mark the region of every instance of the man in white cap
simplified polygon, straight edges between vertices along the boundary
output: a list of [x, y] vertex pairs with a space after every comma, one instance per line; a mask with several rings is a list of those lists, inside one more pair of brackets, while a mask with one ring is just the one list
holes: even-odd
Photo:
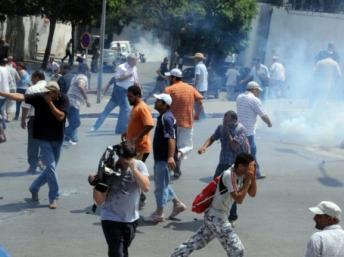
[[175, 168], [176, 164], [174, 158], [176, 146], [176, 121], [170, 109], [172, 102], [171, 96], [167, 94], [153, 94], [156, 99], [155, 108], [159, 113], [153, 141], [154, 167], [154, 174], [155, 192], [154, 190], [157, 205], [156, 209], [150, 217], [149, 220], [155, 223], [164, 221], [164, 208], [169, 201], [173, 201], [173, 210], [169, 218], [173, 218], [186, 209], [185, 204], [180, 201], [177, 197], [169, 182], [170, 182], [170, 172]]
[[247, 131], [247, 137], [249, 141], [250, 145], [250, 151], [251, 155], [255, 157], [257, 166], [257, 170], [256, 173], [257, 179], [261, 179], [266, 177], [265, 175], [261, 174], [258, 163], [256, 157], [257, 149], [254, 137], [255, 136], [257, 120], [257, 116], [260, 116], [262, 120], [266, 123], [268, 127], [272, 127], [271, 121], [269, 117], [264, 110], [261, 102], [259, 98], [258, 98], [261, 91], [263, 91], [257, 82], [252, 81], [247, 84], [246, 91], [238, 96], [236, 101], [237, 109], [238, 121], [243, 124]]
[[106, 117], [115, 107], [119, 106], [120, 109], [115, 131], [116, 134], [122, 134], [127, 131], [130, 111], [130, 107], [127, 96], [127, 90], [130, 86], [135, 85], [139, 85], [139, 79], [136, 65], [137, 63], [137, 57], [131, 53], [127, 58], [127, 61], [116, 68], [116, 72], [113, 80], [111, 80], [114, 85], [113, 92], [113, 96], [104, 110], [100, 115], [95, 123], [92, 127], [90, 131], [94, 131], [98, 130], [104, 121]]
[[[180, 69], [174, 68], [169, 72], [164, 74], [169, 77], [170, 82], [170, 86], [165, 89], [165, 92], [171, 96], [172, 100], [171, 111], [176, 119], [177, 123], [177, 147], [178, 151], [176, 155], [176, 168], [174, 172], [175, 178], [178, 178], [181, 174], [180, 168], [181, 160], [189, 152], [193, 149], [193, 119], [198, 120], [200, 112], [203, 110], [202, 101], [203, 97], [195, 88], [188, 84], [182, 82], [182, 73]], [[196, 103], [197, 107], [194, 113], [194, 105]]]
[[322, 201], [316, 206], [308, 209], [315, 215], [313, 219], [317, 225], [315, 227], [321, 231], [314, 233], [311, 237], [308, 243], [306, 248], [305, 257], [344, 257], [344, 232], [342, 228], [339, 224], [341, 216], [341, 211], [340, 207], [336, 204], [332, 202], [328, 201]]
[[17, 101], [24, 101], [35, 108], [35, 117], [33, 123], [33, 137], [39, 141], [40, 153], [40, 157], [43, 163], [46, 167], [44, 171], [34, 180], [29, 189], [32, 196], [32, 200], [38, 202], [38, 192], [41, 186], [47, 183], [49, 188], [49, 209], [57, 209], [57, 201], [59, 194], [59, 186], [57, 178], [57, 172], [56, 168], [59, 158], [64, 135], [64, 130], [67, 111], [69, 106], [69, 102], [67, 96], [61, 92], [57, 82], [53, 81], [49, 81], [45, 87], [40, 89], [40, 93], [34, 94], [8, 93], [0, 92], [0, 96]]
[[199, 53], [196, 53], [194, 57], [196, 65], [195, 68], [195, 86], [200, 93], [204, 96], [205, 96], [208, 90], [208, 72], [206, 67], [203, 61], [204, 60], [204, 56], [202, 53], [198, 52]]

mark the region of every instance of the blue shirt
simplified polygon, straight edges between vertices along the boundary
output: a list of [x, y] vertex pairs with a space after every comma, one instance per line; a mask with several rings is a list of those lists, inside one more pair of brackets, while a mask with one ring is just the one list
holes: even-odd
[[169, 110], [157, 117], [157, 123], [154, 136], [153, 143], [153, 150], [154, 160], [157, 161], [167, 161], [168, 159], [168, 140], [171, 139], [176, 139], [176, 131], [175, 127], [176, 125], [176, 121], [171, 111]]
[[220, 140], [221, 144], [221, 149], [219, 161], [220, 164], [226, 164], [230, 165], [234, 164], [236, 156], [241, 153], [243, 152], [248, 153], [250, 153], [250, 149], [248, 141], [246, 134], [246, 130], [242, 124], [238, 123], [237, 123], [235, 127], [229, 128], [229, 132], [233, 139], [239, 146], [237, 149], [232, 149], [224, 132], [223, 125], [219, 125], [212, 136], [211, 135], [212, 140], [217, 141], [215, 140]]

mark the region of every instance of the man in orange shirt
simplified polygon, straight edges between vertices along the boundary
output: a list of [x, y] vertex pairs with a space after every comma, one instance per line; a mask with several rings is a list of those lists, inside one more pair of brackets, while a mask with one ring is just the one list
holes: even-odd
[[[199, 115], [203, 108], [202, 103], [202, 96], [195, 88], [188, 84], [182, 82], [182, 73], [180, 69], [174, 68], [169, 72], [164, 75], [168, 76], [170, 81], [170, 86], [165, 89], [165, 92], [171, 96], [172, 100], [171, 111], [176, 119], [177, 123], [177, 145], [176, 164], [176, 168], [174, 172], [174, 177], [179, 178], [181, 174], [180, 168], [181, 164], [181, 159], [189, 152], [193, 149], [193, 120], [199, 120]], [[195, 114], [194, 111], [194, 106], [195, 102], [198, 108], [195, 108], [197, 111]]]
[[[141, 90], [139, 86], [133, 85], [128, 88], [127, 96], [129, 104], [133, 107], [131, 111], [128, 124], [128, 128], [126, 132], [122, 134], [122, 141], [128, 140], [133, 145], [135, 145], [137, 155], [136, 159], [142, 160], [144, 163], [148, 156], [152, 147], [151, 139], [149, 135], [150, 130], [154, 127], [154, 123], [153, 118], [148, 106], [144, 102], [141, 98], [142, 96]], [[146, 202], [146, 197], [142, 192], [140, 199], [140, 209], [142, 209]]]

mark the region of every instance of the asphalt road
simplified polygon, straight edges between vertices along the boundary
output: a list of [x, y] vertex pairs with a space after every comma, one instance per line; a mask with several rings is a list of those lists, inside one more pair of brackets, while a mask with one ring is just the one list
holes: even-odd
[[[57, 210], [47, 209], [47, 186], [43, 187], [40, 193], [41, 204], [36, 206], [26, 201], [29, 196], [28, 187], [36, 175], [26, 175], [26, 131], [20, 130], [18, 121], [10, 123], [7, 130], [8, 142], [0, 146], [0, 194], [3, 198], [0, 202], [0, 243], [7, 248], [13, 257], [55, 257], [64, 256], [83, 257], [106, 256], [106, 244], [103, 236], [98, 217], [87, 213], [92, 202], [92, 191], [86, 180], [88, 174], [96, 169], [98, 160], [106, 145], [119, 142], [119, 137], [113, 134], [114, 119], [108, 119], [100, 131], [88, 134], [88, 129], [95, 120], [83, 118], [80, 130], [80, 143], [75, 146], [63, 149], [58, 169], [61, 188], [61, 196]], [[342, 201], [344, 177], [342, 170], [344, 158], [342, 152], [336, 152], [332, 149], [292, 143], [283, 141], [276, 130], [259, 127], [257, 139], [260, 163], [268, 178], [258, 182], [258, 193], [255, 199], [248, 198], [239, 209], [239, 220], [235, 228], [246, 248], [246, 256], [258, 257], [275, 256], [281, 257], [302, 256], [307, 241], [314, 228], [311, 214], [307, 208], [316, 204], [321, 200], [333, 200], [343, 207]], [[131, 256], [146, 257], [154, 257], [169, 256], [176, 246], [191, 235], [201, 224], [202, 216], [193, 214], [189, 209], [179, 216], [180, 220], [164, 222], [158, 225], [142, 224], [138, 229], [137, 235], [130, 249]], [[205, 155], [199, 157], [194, 150], [183, 164], [183, 176], [178, 180], [173, 182], [173, 186], [180, 198], [189, 206], [194, 197], [211, 177], [218, 162], [219, 144], [214, 144]], [[220, 121], [219, 119], [209, 119], [195, 124], [194, 142], [196, 148], [210, 135]], [[215, 257], [226, 256], [218, 241], [214, 240], [204, 249], [192, 255], [197, 256], [211, 256]], [[142, 215], [147, 216], [154, 210], [155, 204], [153, 188], [148, 195], [148, 203]], [[151, 155], [147, 163], [151, 175], [153, 163]], [[170, 205], [165, 214], [169, 214]]]
[[[93, 133], [88, 132], [95, 119], [82, 119], [82, 125], [80, 129], [80, 141], [78, 145], [63, 149], [58, 168], [61, 191], [58, 209], [54, 210], [47, 209], [47, 185], [40, 191], [41, 205], [34, 205], [26, 200], [30, 197], [28, 187], [36, 175], [27, 175], [26, 151], [27, 133], [19, 127], [19, 122], [9, 122], [7, 131], [8, 142], [0, 145], [0, 198], [0, 232], [0, 243], [15, 257], [82, 257], [107, 256], [107, 248], [97, 215], [89, 214], [92, 201], [92, 190], [87, 181], [87, 175], [95, 170], [100, 156], [107, 145], [118, 143], [120, 139], [113, 132], [116, 119], [108, 118], [99, 132]], [[267, 178], [258, 182], [258, 193], [256, 198], [247, 198], [239, 209], [239, 219], [235, 229], [245, 246], [247, 257], [285, 257], [302, 256], [308, 239], [315, 230], [312, 214], [308, 211], [308, 207], [315, 205], [322, 200], [331, 200], [343, 207], [344, 179], [343, 171], [344, 151], [329, 145], [310, 144], [301, 137], [292, 138], [280, 133], [280, 116], [299, 112], [304, 106], [286, 102], [283, 106], [279, 103], [271, 102], [269, 109], [275, 111], [273, 118], [274, 126], [271, 130], [261, 125], [257, 131], [258, 159]], [[202, 216], [193, 214], [190, 209], [179, 215], [179, 220], [168, 221], [156, 225], [144, 223], [139, 226], [137, 235], [130, 249], [130, 256], [143, 257], [158, 257], [169, 256], [175, 247], [195, 232], [202, 222]], [[179, 180], [173, 182], [173, 186], [179, 198], [189, 206], [194, 197], [211, 178], [218, 161], [220, 145], [216, 143], [201, 157], [195, 151], [213, 131], [221, 121], [220, 119], [207, 119], [195, 124], [194, 135], [194, 150], [182, 165], [183, 175]], [[142, 83], [147, 87], [154, 85], [154, 73], [159, 64], [150, 63], [142, 65], [138, 64]], [[227, 256], [218, 241], [214, 240], [205, 248], [191, 255], [202, 257], [208, 256], [217, 257]], [[148, 204], [141, 214], [146, 217], [155, 209], [154, 184], [148, 195]], [[224, 102], [215, 100], [211, 103], [212, 111], [225, 112], [228, 107]], [[151, 155], [146, 162], [151, 175], [153, 174], [153, 161]], [[94, 111], [100, 111], [107, 102], [103, 101], [99, 106], [94, 105]], [[110, 78], [111, 74], [105, 74], [104, 82]], [[166, 217], [171, 210], [171, 206], [167, 206]]]

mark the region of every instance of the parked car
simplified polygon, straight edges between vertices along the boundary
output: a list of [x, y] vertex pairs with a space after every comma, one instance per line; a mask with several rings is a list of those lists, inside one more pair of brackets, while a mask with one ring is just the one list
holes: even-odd
[[[208, 86], [207, 97], [211, 97], [218, 98], [220, 92], [222, 88], [222, 82], [223, 84], [221, 77], [216, 74], [215, 72], [210, 69], [208, 69]], [[194, 85], [195, 79], [195, 68], [194, 66], [192, 67], [188, 67], [183, 70], [183, 76], [182, 80], [187, 83], [193, 85]]]

